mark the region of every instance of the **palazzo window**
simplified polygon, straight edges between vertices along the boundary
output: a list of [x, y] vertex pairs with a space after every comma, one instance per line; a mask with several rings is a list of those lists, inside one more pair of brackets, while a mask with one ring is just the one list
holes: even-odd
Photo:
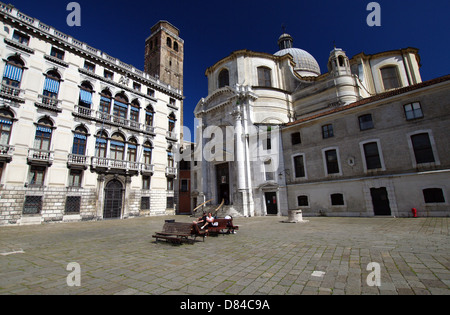
[[120, 134], [115, 133], [111, 138], [110, 145], [110, 159], [123, 161], [124, 160], [125, 148], [125, 138]]
[[50, 54], [52, 56], [58, 59], [63, 60], [64, 60], [64, 58], [65, 52], [61, 50], [54, 47], [52, 47]]
[[11, 134], [13, 122], [13, 114], [8, 110], [4, 109], [0, 110], [0, 145], [9, 145]]
[[173, 132], [175, 128], [176, 118], [174, 114], [173, 113], [169, 116], [168, 125], [168, 130], [169, 132]]
[[154, 112], [153, 107], [149, 105], [146, 109], [146, 113], [145, 122], [146, 126], [152, 127], [153, 126], [154, 116]]
[[16, 31], [14, 31], [13, 35], [13, 39], [14, 41], [23, 45], [27, 46], [29, 45], [30, 37], [20, 32]]
[[42, 211], [43, 197], [41, 196], [26, 196], [25, 199], [23, 211], [23, 214], [38, 214]]
[[36, 129], [34, 144], [34, 149], [48, 151], [50, 151], [50, 148], [52, 136], [52, 131], [53, 123], [47, 119], [41, 119], [38, 123]]
[[97, 157], [102, 158], [106, 158], [107, 154], [108, 135], [104, 132], [100, 132], [97, 136], [96, 142], [95, 155]]
[[61, 78], [58, 72], [53, 70], [47, 73], [44, 85], [43, 96], [43, 103], [47, 105], [55, 106], [57, 105], [57, 101], [60, 85]]
[[128, 109], [128, 100], [124, 95], [120, 94], [115, 97], [113, 111], [113, 115], [118, 118], [127, 119]]
[[128, 144], [127, 147], [127, 157], [128, 161], [132, 162], [136, 162], [137, 156], [137, 142], [135, 139], [131, 139]]
[[77, 127], [74, 134], [73, 146], [72, 150], [72, 154], [84, 156], [86, 152], [87, 134], [87, 130], [83, 127]]
[[84, 82], [81, 84], [79, 100], [79, 105], [82, 107], [90, 109], [92, 104], [92, 99], [93, 89], [90, 83], [86, 82]]
[[109, 114], [111, 110], [111, 107], [112, 97], [110, 92], [106, 90], [103, 90], [100, 97], [99, 111], [102, 113]]
[[146, 142], [143, 147], [143, 155], [144, 159], [143, 163], [147, 165], [151, 165], [152, 163], [152, 145], [148, 142]]
[[23, 72], [24, 67], [24, 63], [19, 56], [14, 56], [9, 58], [6, 64], [2, 81], [3, 84], [1, 92], [12, 95], [17, 96], [19, 95], [19, 91], [15, 90], [20, 88]]
[[82, 170], [76, 170], [74, 169], [69, 171], [69, 187], [81, 187], [82, 176], [83, 172]]
[[28, 184], [31, 186], [43, 187], [44, 183], [46, 168], [42, 166], [31, 166], [30, 169], [28, 179]]
[[[139, 117], [140, 105], [138, 101], [136, 100], [135, 100], [131, 103], [130, 114], [130, 120], [137, 123], [139, 122]], [[133, 124], [132, 125], [133, 127]]]

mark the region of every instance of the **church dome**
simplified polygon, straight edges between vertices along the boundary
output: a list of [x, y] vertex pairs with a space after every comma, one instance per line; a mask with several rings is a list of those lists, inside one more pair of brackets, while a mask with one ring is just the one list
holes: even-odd
[[284, 34], [279, 38], [278, 42], [280, 50], [273, 55], [278, 56], [283, 56], [289, 54], [292, 56], [296, 64], [295, 68], [294, 70], [298, 73], [303, 76], [319, 76], [321, 73], [320, 67], [318, 63], [314, 57], [306, 51], [298, 48], [293, 48], [293, 41], [292, 37], [288, 34]]

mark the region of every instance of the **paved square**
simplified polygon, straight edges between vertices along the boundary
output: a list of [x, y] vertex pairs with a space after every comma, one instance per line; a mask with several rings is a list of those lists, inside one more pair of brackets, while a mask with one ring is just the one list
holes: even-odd
[[[241, 227], [237, 234], [206, 238], [205, 242], [199, 241], [193, 245], [173, 246], [160, 241], [157, 245], [151, 235], [162, 230], [164, 220], [175, 219], [180, 222], [191, 222], [194, 218], [183, 216], [171, 217], [158, 217], [108, 221], [52, 224], [36, 226], [0, 227], [0, 294], [102, 294], [206, 295], [227, 294], [242, 295], [363, 294], [439, 294], [448, 295], [450, 282], [449, 259], [450, 252], [448, 218], [428, 218], [408, 219], [386, 218], [306, 218], [310, 222], [297, 224], [281, 223], [286, 218], [274, 217], [239, 218], [234, 221]], [[81, 269], [81, 286], [68, 287], [67, 281], [72, 269], [67, 270], [68, 263], [77, 262]], [[380, 265], [381, 286], [368, 286], [367, 279], [374, 269], [366, 269], [372, 261]]]

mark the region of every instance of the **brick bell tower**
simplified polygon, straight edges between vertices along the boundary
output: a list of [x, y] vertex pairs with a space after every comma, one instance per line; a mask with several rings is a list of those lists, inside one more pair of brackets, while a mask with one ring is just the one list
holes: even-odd
[[[184, 40], [179, 37], [180, 33], [179, 29], [174, 26], [168, 21], [160, 21], [151, 28], [151, 34], [145, 43], [145, 64], [144, 68], [145, 72], [159, 79], [172, 87], [181, 91], [183, 95], [183, 73], [184, 51]], [[180, 121], [182, 127], [183, 125], [183, 102], [182, 100], [180, 111]]]

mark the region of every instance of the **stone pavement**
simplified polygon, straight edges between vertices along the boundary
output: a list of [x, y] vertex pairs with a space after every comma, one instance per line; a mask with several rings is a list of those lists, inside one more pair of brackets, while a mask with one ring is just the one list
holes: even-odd
[[[66, 223], [0, 228], [0, 295], [68, 294], [123, 295], [142, 294], [165, 295], [216, 295], [221, 294], [242, 295], [359, 294], [404, 295], [448, 295], [450, 282], [449, 218], [427, 218], [409, 219], [387, 218], [306, 218], [310, 222], [296, 224], [282, 223], [283, 217], [236, 218], [234, 222], [242, 227], [237, 234], [207, 238], [192, 245], [175, 246], [162, 242], [156, 244], [150, 235], [161, 230], [165, 219], [175, 219], [181, 222], [192, 222], [192, 217], [179, 216], [175, 217], [157, 217], [95, 222]], [[66, 267], [74, 261], [81, 267], [80, 286], [69, 287], [66, 280], [73, 270]], [[369, 286], [367, 280], [374, 269], [366, 269], [372, 261], [380, 265], [381, 286]]]

